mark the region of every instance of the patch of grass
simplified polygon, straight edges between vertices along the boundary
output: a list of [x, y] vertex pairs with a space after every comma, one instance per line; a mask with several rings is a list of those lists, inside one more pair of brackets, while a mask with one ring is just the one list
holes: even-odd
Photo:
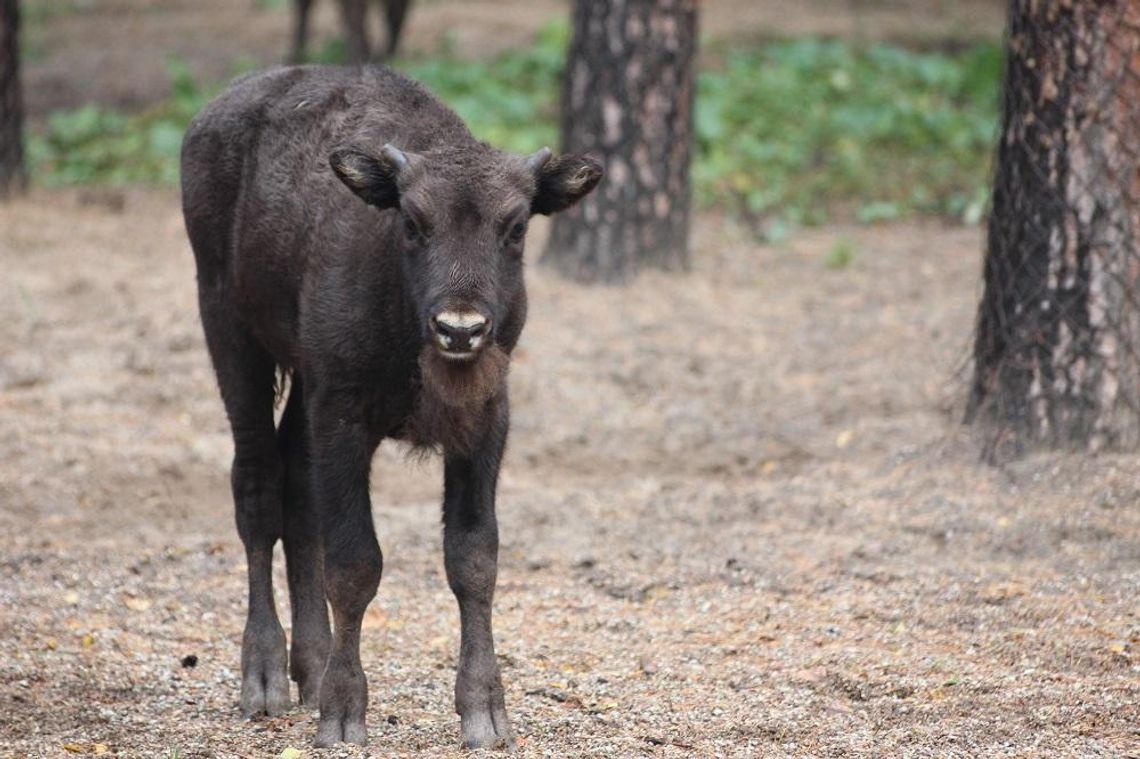
[[997, 129], [997, 109], [1001, 55], [998, 46], [987, 44], [956, 53], [918, 53], [887, 45], [860, 46], [838, 41], [798, 40], [727, 52], [722, 69], [701, 73], [696, 114], [699, 154], [695, 169], [697, 195], [705, 203], [730, 203], [748, 214], [781, 216], [795, 223], [813, 224], [841, 210], [864, 222], [898, 218], [918, 212], [964, 216], [985, 194], [990, 156]]
[[337, 38], [324, 40], [315, 50], [311, 47], [304, 57], [304, 62], [314, 64], [339, 65], [347, 63], [347, 47], [343, 39]]
[[55, 112], [49, 117], [46, 130], [28, 137], [28, 152], [35, 180], [49, 186], [98, 183], [117, 184], [175, 184], [179, 177], [179, 160], [182, 137], [190, 120], [221, 87], [204, 88], [195, 79], [184, 63], [172, 61], [169, 66], [173, 94], [166, 101], [143, 111], [131, 114], [89, 105], [75, 110]]
[[433, 90], [466, 121], [475, 135], [501, 148], [521, 153], [530, 153], [545, 145], [556, 147], [558, 143], [558, 106], [570, 29], [564, 24], [550, 24], [543, 28], [533, 46], [508, 52], [489, 62], [459, 60], [447, 46], [436, 56], [397, 62], [396, 66]]
[[832, 246], [824, 262], [827, 269], [837, 271], [849, 267], [854, 260], [857, 254], [857, 249], [855, 245], [849, 238], [841, 237]]
[[[707, 206], [727, 206], [751, 218], [768, 233], [842, 216], [867, 224], [919, 214], [949, 215], [976, 224], [987, 200], [990, 157], [997, 130], [1001, 50], [991, 42], [956, 52], [913, 52], [898, 47], [805, 39], [726, 50], [719, 66], [700, 73], [695, 117], [697, 141], [693, 173], [697, 202]], [[543, 144], [557, 145], [557, 110], [568, 31], [563, 24], [548, 27], [533, 48], [508, 53], [489, 63], [462, 62], [450, 53], [402, 65], [408, 73], [426, 83], [465, 118], [477, 135], [505, 148], [528, 153]]]
[[24, 0], [21, 8], [23, 20], [29, 24], [38, 24], [56, 17], [69, 14], [87, 12], [91, 10], [92, 3], [79, 0]]
[[[988, 198], [988, 169], [996, 130], [1001, 53], [998, 45], [986, 44], [955, 52], [916, 52], [889, 45], [803, 39], [725, 49], [716, 66], [700, 72], [696, 114], [695, 194], [699, 204], [732, 208], [765, 235], [840, 217], [871, 224], [921, 214], [947, 215], [976, 223]], [[144, 112], [128, 114], [91, 107], [52, 116], [45, 132], [30, 139], [35, 177], [44, 184], [176, 182], [179, 138], [190, 118], [218, 88], [197, 84], [183, 65], [173, 65], [171, 99]], [[491, 61], [463, 61], [447, 46], [438, 54], [396, 62], [397, 67], [425, 83], [466, 120], [476, 135], [507, 150], [528, 153], [543, 145], [558, 146], [558, 101], [569, 29], [563, 23], [545, 27], [533, 46], [508, 52]], [[316, 57], [336, 61], [344, 52], [330, 46]]]

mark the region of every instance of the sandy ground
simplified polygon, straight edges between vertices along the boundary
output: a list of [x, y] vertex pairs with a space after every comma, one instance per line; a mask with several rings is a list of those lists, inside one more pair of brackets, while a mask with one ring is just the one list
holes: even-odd
[[[696, 227], [696, 270], [688, 276], [647, 275], [627, 289], [583, 288], [531, 267], [532, 316], [512, 372], [514, 428], [500, 499], [503, 544], [496, 626], [508, 700], [525, 756], [695, 756], [1136, 757], [1140, 743], [1140, 464], [1134, 456], [1039, 456], [999, 469], [979, 464], [980, 440], [956, 423], [978, 274], [979, 232], [931, 225], [808, 231], [782, 247], [756, 247], [721, 218], [703, 216]], [[386, 443], [375, 461], [374, 503], [387, 571], [367, 620], [362, 659], [370, 680], [370, 752], [310, 750], [315, 718], [300, 709], [280, 719], [244, 723], [237, 712], [239, 642], [244, 616], [244, 557], [233, 530], [227, 480], [230, 442], [196, 320], [192, 263], [173, 194], [130, 192], [120, 212], [93, 203], [89, 195], [37, 193], [0, 211], [5, 276], [0, 284], [0, 671], [0, 757], [49, 757], [103, 750], [130, 757], [272, 757], [291, 745], [313, 756], [457, 756], [458, 721], [450, 708], [458, 616], [441, 571], [438, 463], [414, 464]], [[850, 267], [831, 271], [824, 262], [839, 238], [859, 250]]]
[[[512, 371], [514, 429], [500, 495], [502, 549], [496, 628], [509, 705], [525, 756], [1140, 757], [1140, 459], [1117, 454], [1085, 459], [1042, 454], [998, 469], [978, 463], [983, 440], [958, 424], [979, 267], [979, 231], [930, 225], [806, 231], [779, 247], [758, 246], [722, 218], [705, 215], [696, 223], [694, 272], [687, 276], [646, 275], [630, 288], [583, 288], [531, 268], [531, 317]], [[380, 595], [368, 612], [362, 657], [370, 682], [370, 751], [311, 751], [314, 716], [299, 710], [277, 720], [242, 722], [237, 710], [239, 645], [244, 615], [244, 557], [234, 531], [228, 487], [229, 437], [197, 323], [192, 264], [173, 193], [136, 191], [37, 192], [0, 214], [0, 757], [52, 757], [105, 752], [127, 757], [273, 757], [294, 746], [311, 756], [459, 756], [451, 695], [459, 624], [440, 560], [439, 463], [413, 463], [395, 446], [382, 446], [374, 467], [376, 518], [386, 561]], [[91, 100], [134, 107], [165, 96], [167, 54], [177, 52], [205, 77], [225, 77], [239, 56], [276, 62], [285, 50], [287, 10], [257, 10], [253, 0], [29, 0], [50, 10], [29, 21], [28, 95], [33, 115]], [[783, 3], [776, 0], [706, 0], [704, 28], [714, 38], [816, 33], [945, 41], [999, 33], [1001, 2], [940, 0]], [[463, 54], [485, 55], [530, 38], [543, 22], [567, 11], [560, 0], [421, 2], [409, 31], [410, 50], [431, 50], [448, 36]], [[852, 265], [832, 271], [825, 262], [839, 242], [858, 250]], [[329, 0], [321, 7], [320, 34], [336, 33]]]

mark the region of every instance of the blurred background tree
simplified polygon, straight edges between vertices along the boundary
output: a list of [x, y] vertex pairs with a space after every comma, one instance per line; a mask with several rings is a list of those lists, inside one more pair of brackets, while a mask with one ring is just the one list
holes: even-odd
[[599, 188], [576, 207], [554, 219], [550, 239], [542, 260], [573, 279], [584, 281], [624, 282], [643, 266], [671, 269], [687, 269], [690, 208], [690, 167], [693, 144], [693, 110], [696, 78], [697, 0], [577, 0], [573, 15], [573, 30], [562, 90], [562, 151], [589, 152], [602, 158], [607, 174]]
[[1130, 0], [1083, 0], [1079, 2], [1015, 0], [1010, 4], [1002, 119], [984, 273], [985, 289], [979, 310], [975, 348], [975, 372], [966, 421], [981, 416], [996, 429], [989, 455], [999, 456], [1039, 445], [1097, 450], [1110, 445], [1135, 446], [1140, 440], [1140, 126], [1140, 5]]
[[26, 184], [23, 143], [23, 103], [20, 76], [20, 48], [19, 44], [20, 14], [19, 0], [0, 0], [0, 199], [23, 190]]

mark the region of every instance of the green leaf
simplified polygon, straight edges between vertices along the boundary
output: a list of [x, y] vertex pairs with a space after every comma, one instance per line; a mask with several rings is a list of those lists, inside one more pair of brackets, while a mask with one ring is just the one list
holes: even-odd
[[871, 223], [896, 220], [904, 215], [903, 210], [898, 203], [892, 202], [879, 201], [866, 204], [860, 207], [856, 212], [856, 216], [857, 220], [863, 223]]

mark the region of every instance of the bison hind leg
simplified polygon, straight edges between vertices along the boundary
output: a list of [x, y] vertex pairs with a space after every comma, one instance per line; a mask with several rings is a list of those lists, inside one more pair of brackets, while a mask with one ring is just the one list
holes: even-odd
[[[212, 278], [210, 267], [199, 267], [199, 303], [206, 339], [234, 440], [234, 453], [231, 481], [238, 531], [246, 551], [249, 591], [248, 611], [242, 645], [241, 711], [245, 717], [276, 716], [290, 709], [290, 699], [285, 635], [277, 615], [272, 584], [273, 549], [283, 531], [284, 466], [277, 445], [273, 418], [276, 362], [236, 318], [226, 283]], [[196, 250], [202, 262], [209, 253]]]
[[278, 441], [286, 469], [284, 542], [292, 622], [292, 637], [290, 657], [290, 675], [298, 683], [300, 700], [308, 708], [318, 707], [322, 679], [331, 646], [330, 624], [324, 588], [323, 553], [321, 546], [319, 522], [311, 496], [309, 454], [305, 430], [304, 390], [300, 376], [294, 373], [287, 403], [278, 430]]

